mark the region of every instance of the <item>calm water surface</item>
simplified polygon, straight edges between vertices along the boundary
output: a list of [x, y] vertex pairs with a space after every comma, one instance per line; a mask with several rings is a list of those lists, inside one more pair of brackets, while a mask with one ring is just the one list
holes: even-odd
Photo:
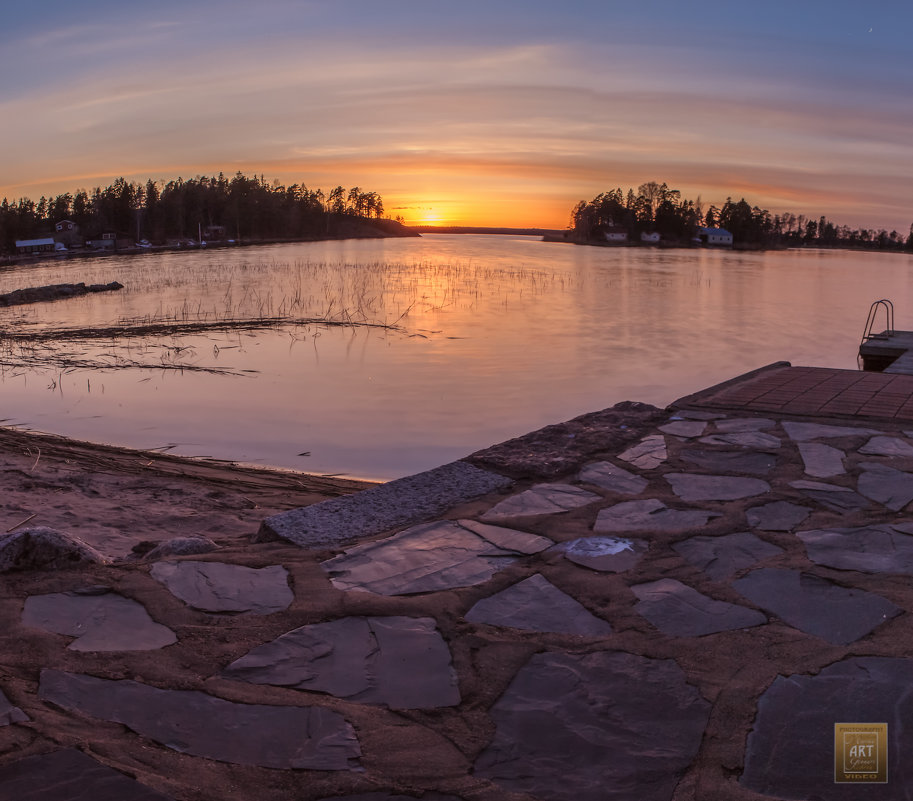
[[[772, 361], [856, 369], [856, 351], [870, 301], [883, 297], [894, 299], [900, 328], [913, 328], [913, 257], [818, 250], [747, 254], [718, 251], [586, 248], [517, 237], [428, 235], [420, 239], [332, 242], [54, 261], [0, 272], [0, 292], [52, 283], [121, 281], [124, 291], [1, 311], [6, 328], [108, 326], [124, 319], [209, 319], [242, 315], [343, 316], [358, 322], [397, 323], [403, 330], [312, 325], [263, 331], [220, 333], [144, 340], [117, 338], [88, 343], [60, 338], [31, 352], [33, 358], [66, 356], [90, 360], [87, 367], [24, 364], [13, 348], [0, 374], [7, 424], [136, 448], [172, 447], [175, 453], [385, 480], [432, 467], [526, 431], [630, 399], [659, 405]], [[156, 366], [183, 363], [233, 372], [218, 374], [160, 369]], [[146, 367], [99, 367], [130, 361]]]

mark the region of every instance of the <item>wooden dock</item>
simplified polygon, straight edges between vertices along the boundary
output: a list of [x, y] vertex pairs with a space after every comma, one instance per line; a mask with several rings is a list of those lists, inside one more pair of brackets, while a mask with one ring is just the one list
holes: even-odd
[[859, 354], [862, 359], [864, 370], [882, 372], [890, 374], [913, 375], [913, 331], [905, 331], [889, 330], [876, 334], [872, 334], [865, 338], [860, 345]]

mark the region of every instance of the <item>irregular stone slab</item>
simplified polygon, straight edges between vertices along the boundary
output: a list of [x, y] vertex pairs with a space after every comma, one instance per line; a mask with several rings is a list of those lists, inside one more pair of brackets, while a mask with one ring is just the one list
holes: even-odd
[[842, 587], [824, 579], [795, 570], [772, 568], [761, 568], [732, 583], [736, 591], [760, 607], [777, 616], [790, 625], [806, 633], [820, 637], [834, 644], [845, 645], [863, 637], [886, 620], [900, 614], [901, 610], [881, 596], [856, 589]]
[[326, 693], [360, 703], [383, 705], [400, 709], [445, 707], [460, 704], [460, 696], [449, 650], [437, 629], [433, 618], [387, 617], [350, 617], [329, 622], [303, 626], [251, 651], [228, 666], [223, 673], [224, 677], [256, 684], [268, 684]]
[[155, 650], [175, 643], [178, 637], [166, 626], [154, 622], [140, 603], [111, 592], [100, 594], [85, 594], [77, 592], [67, 592], [27, 597], [22, 616], [23, 625], [77, 638], [68, 645], [68, 650], [97, 652]]
[[770, 485], [765, 481], [756, 478], [678, 473], [669, 473], [664, 476], [676, 495], [686, 501], [721, 500], [737, 500], [762, 494], [770, 491]]
[[[0, 691], [0, 727], [28, 721], [30, 718], [19, 708], [13, 705], [2, 691]], [[0, 788], [4, 785], [0, 781]]]
[[589, 483], [618, 494], [625, 495], [637, 495], [643, 492], [649, 484], [648, 480], [613, 464], [607, 461], [590, 463], [584, 467], [579, 474], [578, 479], [582, 482]]
[[559, 544], [556, 548], [562, 551], [567, 559], [579, 565], [601, 572], [619, 573], [630, 569], [636, 565], [649, 548], [648, 544], [645, 540], [592, 536], [578, 539]]
[[861, 454], [904, 458], [913, 458], [913, 443], [908, 439], [886, 436], [878, 436], [872, 438], [857, 451]]
[[58, 570], [71, 568], [84, 564], [101, 564], [107, 561], [102, 554], [78, 538], [71, 535], [62, 533], [50, 528], [40, 526], [20, 529], [12, 533], [0, 535], [0, 574], [18, 570]]
[[765, 505], [751, 508], [746, 513], [748, 524], [753, 528], [768, 531], [791, 531], [805, 520], [812, 511], [804, 506], [785, 501], [777, 501]]
[[913, 575], [913, 535], [913, 524], [890, 525], [883, 524], [856, 528], [821, 529], [797, 532], [797, 536], [804, 542], [809, 558], [816, 563], [845, 570], [856, 570], [869, 573], [885, 573]]
[[680, 637], [698, 637], [717, 632], [751, 627], [767, 623], [766, 616], [755, 610], [713, 599], [674, 579], [661, 579], [656, 581], [632, 586], [632, 590], [639, 600], [634, 609], [665, 634]]
[[754, 431], [760, 431], [772, 428], [776, 425], [776, 421], [766, 418], [731, 418], [729, 419], [717, 421], [714, 425], [717, 432], [726, 433]]
[[792, 441], [808, 441], [816, 439], [848, 437], [849, 436], [869, 436], [878, 435], [884, 433], [873, 429], [858, 427], [839, 426], [815, 423], [783, 421], [782, 426]]
[[893, 511], [899, 511], [913, 500], [913, 474], [901, 471], [879, 463], [866, 462], [859, 465], [862, 470], [857, 483], [858, 491], [864, 496], [882, 504]]
[[[759, 700], [756, 721], [747, 741], [745, 767], [740, 782], [744, 787], [767, 796], [792, 799], [839, 799], [876, 798], [880, 801], [907, 801], [913, 781], [913, 769], [909, 757], [913, 742], [910, 731], [903, 723], [913, 716], [913, 701], [909, 689], [913, 682], [913, 660], [901, 658], [852, 657], [823, 668], [817, 675], [778, 676]], [[887, 749], [888, 783], [876, 785], [834, 785], [834, 726], [834, 722], [888, 722]]]
[[600, 496], [576, 486], [565, 484], [549, 484], [538, 485], [502, 501], [482, 515], [481, 519], [489, 521], [498, 521], [515, 517], [554, 514], [581, 507], [600, 499]]
[[39, 697], [64, 709], [91, 717], [123, 724], [136, 733], [178, 752], [235, 764], [283, 769], [350, 770], [357, 768], [360, 748], [352, 728], [341, 715], [325, 707], [271, 706], [229, 702], [198, 691], [164, 690], [129, 680], [114, 681], [81, 674], [45, 669], [40, 672]]
[[598, 652], [590, 654], [544, 653], [533, 655], [489, 713], [497, 728], [492, 744], [476, 759], [474, 774], [515, 792], [523, 792], [548, 801], [668, 801], [682, 775], [697, 753], [711, 708], [672, 660], [656, 660], [620, 652]]
[[698, 448], [688, 448], [681, 451], [680, 458], [690, 463], [719, 474], [745, 473], [752, 475], [767, 475], [777, 465], [777, 456], [764, 452], [736, 451], [727, 451]]
[[825, 478], [845, 474], [844, 460], [845, 456], [843, 451], [825, 444], [809, 442], [799, 442], [798, 448], [804, 464], [804, 472], [808, 475], [821, 478]]
[[781, 447], [782, 443], [779, 437], [753, 430], [713, 434], [699, 439], [699, 443], [715, 445], [731, 445], [758, 450], [775, 450]]
[[692, 438], [701, 436], [707, 428], [706, 422], [696, 421], [678, 420], [659, 427], [659, 431], [670, 435], [687, 438]]
[[0, 786], [3, 798], [21, 801], [124, 801], [172, 801], [171, 797], [154, 790], [74, 749], [65, 749], [26, 758], [0, 767]]
[[595, 616], [575, 599], [557, 588], [540, 574], [536, 574], [504, 590], [478, 602], [468, 611], [465, 618], [472, 622], [539, 632], [553, 632], [586, 636], [605, 636], [613, 632], [609, 623]]
[[678, 510], [669, 508], [656, 498], [623, 502], [602, 510], [598, 514], [594, 527], [595, 533], [654, 532], [672, 532], [704, 527], [709, 519], [720, 516], [719, 514], [700, 510]]
[[652, 469], [657, 467], [667, 459], [667, 450], [664, 436], [660, 434], [646, 436], [636, 445], [626, 450], [617, 457], [642, 469]]
[[305, 548], [329, 548], [438, 516], [452, 507], [511, 484], [511, 479], [458, 461], [427, 471], [392, 481], [355, 494], [280, 513], [264, 520], [256, 539], [261, 541], [281, 538]]
[[703, 571], [714, 580], [722, 581], [740, 570], [751, 566], [764, 559], [783, 553], [783, 549], [775, 545], [766, 542], [750, 532], [739, 532], [718, 537], [698, 536], [674, 544], [673, 548], [688, 562]]
[[848, 488], [827, 483], [801, 480], [790, 482], [790, 486], [801, 491], [803, 495], [817, 501], [826, 507], [837, 512], [855, 511], [872, 507], [867, 499]]
[[469, 520], [438, 521], [412, 527], [390, 538], [353, 547], [321, 565], [338, 589], [365, 591], [385, 595], [401, 595], [437, 591], [480, 584], [521, 556], [540, 552], [554, 543], [549, 539], [513, 529], [484, 524]]
[[151, 567], [150, 575], [165, 586], [170, 592], [193, 608], [209, 612], [247, 612], [264, 615], [287, 609], [295, 598], [288, 584], [288, 572], [284, 567], [277, 565], [256, 569], [238, 565], [213, 562], [181, 561], [177, 562], [158, 562]]

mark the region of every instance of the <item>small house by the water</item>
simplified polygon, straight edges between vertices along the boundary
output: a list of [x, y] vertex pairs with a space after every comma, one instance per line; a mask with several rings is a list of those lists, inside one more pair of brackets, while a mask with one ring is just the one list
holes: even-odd
[[56, 245], [55, 240], [50, 237], [25, 240], [16, 240], [15, 245], [19, 254], [26, 254], [48, 252], [54, 252]]
[[659, 232], [645, 232], [640, 233], [640, 238], [642, 243], [652, 244], [659, 243], [661, 238]]
[[606, 241], [611, 242], [623, 242], [627, 241], [627, 229], [620, 227], [614, 226], [606, 229], [605, 234]]
[[698, 234], [698, 238], [703, 244], [723, 246], [732, 246], [733, 242], [733, 235], [728, 231], [721, 228], [704, 228], [699, 229]]

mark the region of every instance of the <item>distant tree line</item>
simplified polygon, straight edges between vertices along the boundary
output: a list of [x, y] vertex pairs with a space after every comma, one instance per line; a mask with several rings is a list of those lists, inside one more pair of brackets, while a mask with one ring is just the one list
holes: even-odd
[[330, 234], [334, 221], [340, 218], [381, 218], [384, 211], [382, 199], [378, 193], [338, 186], [327, 194], [298, 184], [286, 187], [275, 181], [268, 183], [263, 176], [248, 177], [239, 172], [230, 181], [221, 173], [216, 177], [179, 178], [163, 184], [149, 179], [144, 185], [118, 178], [108, 187], [62, 194], [52, 198], [42, 196], [37, 203], [27, 198], [12, 202], [5, 198], [0, 205], [0, 250], [15, 252], [15, 241], [53, 236], [57, 222], [69, 220], [77, 224], [84, 239], [96, 238], [106, 233], [158, 243], [196, 237], [202, 227], [223, 226], [228, 238], [247, 240], [290, 238], [317, 238]]
[[682, 198], [680, 190], [669, 188], [666, 183], [649, 182], [625, 192], [620, 187], [598, 195], [590, 202], [580, 201], [572, 211], [570, 225], [574, 237], [580, 241], [605, 241], [606, 233], [621, 230], [627, 233], [629, 240], [638, 241], [642, 233], [658, 233], [663, 240], [685, 244], [691, 241], [700, 227], [727, 229], [737, 245], [764, 247], [812, 246], [819, 247], [854, 247], [888, 250], [913, 250], [913, 224], [907, 237], [895, 231], [889, 232], [883, 229], [851, 229], [847, 226], [838, 226], [824, 217], [814, 218], [789, 213], [772, 215], [768, 210], [750, 205], [744, 198], [735, 203], [728, 197], [722, 208], [712, 205], [704, 211], [700, 198], [694, 201]]

